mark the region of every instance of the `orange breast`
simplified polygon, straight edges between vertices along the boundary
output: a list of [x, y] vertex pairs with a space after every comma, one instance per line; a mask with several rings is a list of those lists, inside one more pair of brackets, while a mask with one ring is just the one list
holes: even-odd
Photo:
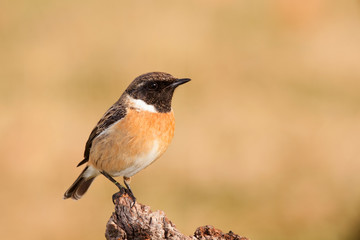
[[113, 125], [95, 138], [91, 149], [89, 163], [98, 169], [103, 170], [114, 176], [131, 176], [150, 164], [164, 153], [173, 137], [174, 133], [175, 122], [173, 112], [165, 113], [154, 113], [146, 111], [139, 111], [132, 109], [128, 109], [127, 116]]

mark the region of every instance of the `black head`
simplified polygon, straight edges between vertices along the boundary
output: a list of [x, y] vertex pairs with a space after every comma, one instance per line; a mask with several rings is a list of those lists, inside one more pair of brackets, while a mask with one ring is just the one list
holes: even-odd
[[141, 100], [145, 102], [146, 104], [154, 106], [158, 112], [167, 112], [171, 111], [171, 102], [174, 91], [176, 87], [191, 80], [187, 78], [182, 79], [178, 79], [167, 73], [159, 72], [152, 72], [141, 75], [134, 80], [128, 87], [125, 92], [134, 99]]

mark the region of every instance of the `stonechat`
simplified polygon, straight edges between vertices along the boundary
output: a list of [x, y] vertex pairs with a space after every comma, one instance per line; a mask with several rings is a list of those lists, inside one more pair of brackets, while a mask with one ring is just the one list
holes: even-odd
[[[95, 178], [101, 174], [117, 185], [120, 191], [113, 195], [113, 201], [120, 194], [127, 192], [135, 204], [136, 199], [130, 188], [130, 181], [132, 176], [148, 166], [161, 156], [165, 151], [173, 138], [175, 123], [174, 114], [171, 105], [173, 94], [176, 87], [189, 81], [189, 78], [178, 79], [167, 73], [159, 72], [150, 72], [142, 75], [133, 80], [119, 99], [105, 113], [90, 134], [85, 146], [84, 158], [77, 166], [87, 164], [81, 174], [64, 194], [64, 199], [71, 198], [77, 200], [81, 198], [86, 192]], [[126, 188], [122, 186], [112, 177], [123, 176], [124, 183]]]

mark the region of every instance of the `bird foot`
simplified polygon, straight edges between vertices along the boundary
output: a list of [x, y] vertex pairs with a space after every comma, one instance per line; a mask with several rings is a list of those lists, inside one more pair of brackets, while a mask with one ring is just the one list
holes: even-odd
[[112, 195], [112, 200], [114, 205], [118, 204], [119, 200], [119, 198], [123, 196], [125, 193], [128, 194], [132, 201], [131, 205], [130, 206], [131, 208], [134, 207], [136, 200], [136, 199], [131, 190], [124, 188], [120, 188], [120, 191], [115, 193], [115, 194]]
[[132, 200], [132, 202], [130, 206], [131, 208], [134, 207], [136, 200], [136, 199], [131, 190], [129, 189], [124, 190], [126, 191], [129, 196]]

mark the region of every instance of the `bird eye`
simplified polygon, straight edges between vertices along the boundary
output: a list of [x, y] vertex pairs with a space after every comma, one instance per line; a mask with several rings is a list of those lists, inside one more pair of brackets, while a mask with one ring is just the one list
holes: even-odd
[[149, 84], [148, 87], [149, 90], [156, 90], [158, 87], [158, 83], [154, 82], [153, 82]]

